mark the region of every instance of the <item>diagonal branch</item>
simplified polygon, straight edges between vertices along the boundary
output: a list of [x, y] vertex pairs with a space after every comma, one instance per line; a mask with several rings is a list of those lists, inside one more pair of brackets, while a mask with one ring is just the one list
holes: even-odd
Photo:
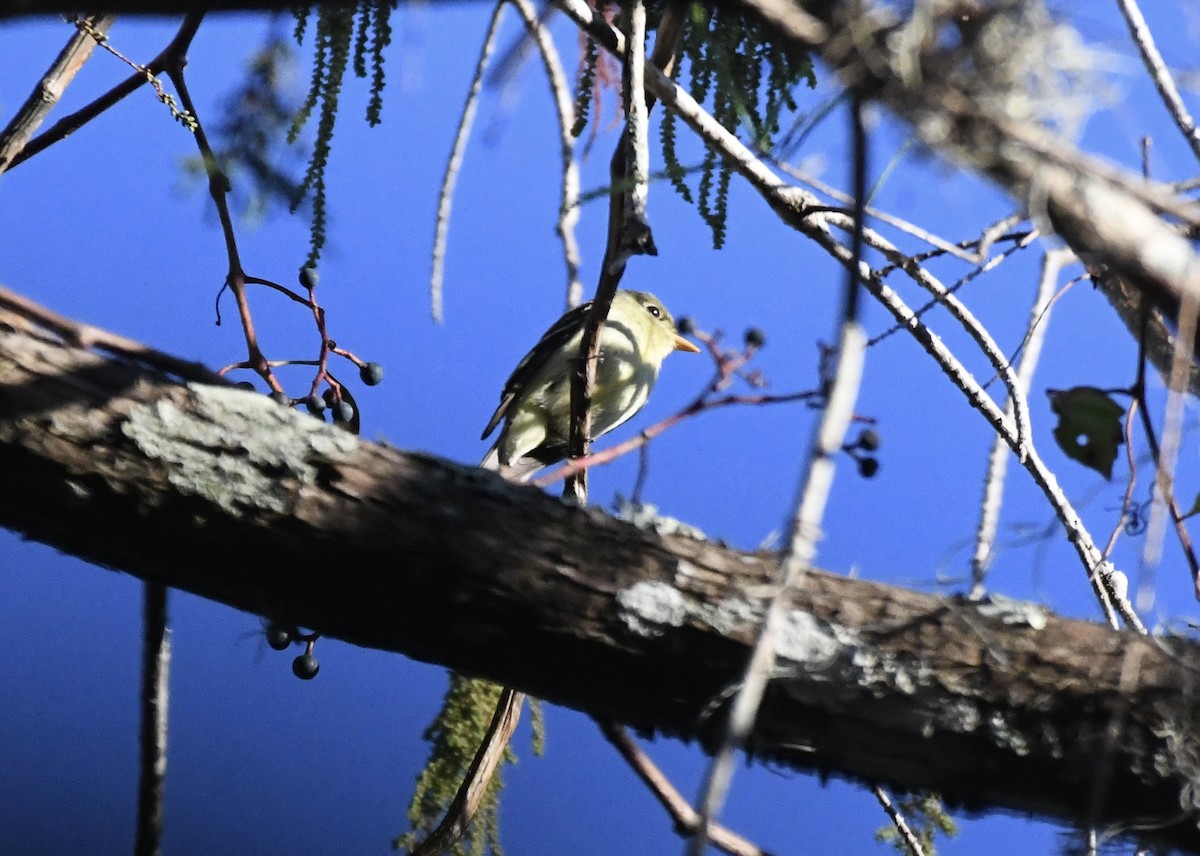
[[[1062, 523], [1085, 568], [1091, 586], [1110, 621], [1116, 621], [1117, 610], [1130, 627], [1145, 629], [1124, 594], [1121, 575], [1103, 556], [1053, 474], [1038, 455], [1027, 432], [1020, 431], [1017, 422], [1007, 416], [939, 337], [935, 336], [883, 280], [882, 274], [863, 265], [860, 273], [865, 288], [888, 310], [903, 329], [907, 330], [1010, 447], [1033, 478]], [[851, 266], [852, 252], [829, 233], [830, 225], [852, 230], [852, 219], [823, 207], [811, 194], [787, 184], [670, 79], [648, 67], [647, 85], [699, 135], [704, 142], [718, 151], [761, 194], [783, 222], [812, 239], [842, 265]], [[624, 48], [623, 36], [581, 0], [553, 0], [567, 14], [609, 51], [620, 57]], [[919, 281], [930, 275], [915, 265], [905, 264], [901, 268]], [[862, 233], [867, 243], [886, 245], [886, 240], [865, 228]], [[1010, 366], [1006, 365], [1005, 376], [1010, 394], [1015, 390]], [[969, 328], [978, 341], [990, 338], [984, 330]], [[808, 33], [808, 29], [799, 26], [795, 32]], [[798, 38], [790, 29], [787, 36]]]
[[[443, 664], [632, 727], [700, 741], [711, 749], [721, 740], [718, 711], [739, 679], [771, 591], [775, 561], [701, 540], [656, 534], [471, 468], [370, 443], [255, 394], [200, 384], [176, 385], [156, 373], [0, 325], [0, 470], [24, 489], [0, 493], [0, 524], [96, 563], [348, 641]], [[1184, 639], [1141, 637], [1046, 614], [1031, 606], [977, 605], [810, 570], [788, 601], [787, 635], [747, 749], [760, 758], [899, 788], [940, 791], [950, 804], [993, 805], [1103, 826], [1141, 824], [1139, 835], [1200, 853], [1200, 807], [1191, 801], [1200, 772], [1200, 699], [1193, 693], [1200, 646]], [[1091, 783], [1103, 772], [1106, 799], [1093, 806]]]
[[1200, 136], [1194, 120], [1183, 101], [1136, 0], [1116, 0], [1129, 28], [1131, 36], [1141, 55], [1147, 70], [1151, 76], [1168, 111], [1196, 157], [1200, 161]]
[[84, 107], [61, 119], [31, 141], [13, 159], [10, 168], [15, 167], [54, 144], [64, 139], [142, 86], [148, 83], [152, 77], [163, 72], [181, 56], [185, 55], [203, 19], [202, 15], [190, 13], [185, 18], [176, 34], [165, 48], [140, 71], [136, 72]]
[[[670, 815], [679, 833], [693, 836], [701, 827], [701, 820], [699, 815], [667, 777], [638, 746], [623, 727], [612, 722], [599, 724], [604, 737], [612, 744], [638, 777], [650, 788], [651, 792]], [[709, 824], [707, 835], [713, 846], [733, 856], [772, 856], [736, 833], [718, 824]]]
[[42, 78], [38, 85], [0, 134], [0, 174], [12, 166], [16, 157], [22, 154], [33, 135], [56, 104], [67, 86], [72, 82], [77, 72], [90, 57], [99, 41], [93, 34], [105, 35], [115, 20], [115, 15], [96, 15], [87, 19], [87, 28], [79, 27]]

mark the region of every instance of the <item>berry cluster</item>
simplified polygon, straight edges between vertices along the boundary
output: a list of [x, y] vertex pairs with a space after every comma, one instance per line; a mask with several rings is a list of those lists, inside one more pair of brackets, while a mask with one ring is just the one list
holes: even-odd
[[269, 620], [264, 631], [268, 645], [274, 650], [283, 651], [293, 644], [304, 644], [305, 651], [294, 659], [292, 665], [293, 673], [302, 680], [310, 680], [316, 676], [319, 670], [319, 663], [314, 653], [315, 645], [318, 635], [301, 633], [296, 627]]

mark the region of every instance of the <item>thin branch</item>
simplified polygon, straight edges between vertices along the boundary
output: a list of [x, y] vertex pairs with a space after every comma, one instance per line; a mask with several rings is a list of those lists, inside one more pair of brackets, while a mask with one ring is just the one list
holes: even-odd
[[[1047, 251], [1043, 257], [1042, 268], [1027, 326], [1016, 376], [1016, 391], [1023, 397], [1027, 397], [1038, 362], [1048, 327], [1051, 307], [1056, 293], [1057, 279], [1062, 267], [1074, 258], [1073, 253], [1063, 247]], [[970, 596], [974, 601], [984, 596], [984, 578], [992, 560], [1004, 490], [1004, 482], [1010, 451], [1000, 436], [996, 435], [990, 452], [972, 562], [972, 587]], [[1006, 404], [1006, 416], [1012, 418], [1015, 411], [1011, 397]]]
[[91, 56], [100, 40], [94, 34], [104, 37], [116, 19], [116, 15], [98, 15], [87, 18], [88, 28], [78, 28], [46, 72], [37, 86], [0, 134], [0, 175], [4, 172], [24, 150], [36, 131], [56, 104], [77, 73]]
[[876, 784], [871, 790], [888, 815], [911, 856], [925, 856], [924, 849], [904, 817], [894, 805], [885, 790]]
[[1157, 48], [1153, 35], [1143, 16], [1136, 0], [1116, 0], [1129, 28], [1131, 36], [1156, 87], [1164, 104], [1198, 160], [1200, 160], [1200, 134], [1192, 117], [1184, 104], [1170, 72]]
[[645, 77], [646, 9], [643, 0], [631, 0], [627, 12], [630, 32], [626, 40], [625, 72], [624, 79], [626, 114], [626, 135], [624, 177], [626, 187], [622, 193], [623, 207], [621, 238], [621, 252], [630, 254], [637, 253], [656, 254], [647, 209], [649, 186], [649, 107], [646, 96]]
[[[872, 218], [888, 224], [901, 231], [948, 254], [967, 262], [978, 264], [985, 260], [982, 251], [971, 253], [966, 247], [957, 245], [919, 226], [883, 210], [867, 205], [865, 210]], [[852, 204], [853, 197], [820, 180], [791, 163], [772, 157], [770, 161], [786, 175], [843, 204]]]
[[[1144, 434], [1157, 474], [1162, 458], [1162, 451], [1152, 421], [1145, 395], [1145, 369], [1148, 358], [1149, 337], [1144, 333], [1139, 338], [1139, 350], [1134, 390]], [[1177, 537], [1192, 575], [1195, 596], [1200, 601], [1200, 559], [1196, 554], [1182, 513], [1173, 492], [1167, 498]], [[1142, 313], [1142, 329], [1150, 327], [1156, 320], [1155, 315], [1148, 306], [1144, 306]]]
[[[891, 263], [902, 270], [915, 282], [934, 295], [933, 304], [944, 306], [981, 350], [1007, 389], [1010, 399], [1016, 402], [1014, 421], [1017, 429], [1018, 447], [1023, 446], [1025, 440], [1030, 437], [1028, 405], [1017, 392], [1016, 378], [1010, 361], [986, 327], [954, 293], [954, 288], [948, 288], [926, 268], [908, 263], [910, 259], [882, 236], [872, 230], [863, 230], [863, 238], [869, 246], [882, 252]], [[1007, 257], [1007, 253], [993, 258], [980, 267], [979, 272], [998, 265]], [[959, 287], [972, 279], [970, 274], [955, 285]], [[1028, 245], [1021, 241], [1010, 252]], [[1018, 449], [1018, 456], [1024, 454]]]
[[[1120, 591], [1115, 569], [1105, 560], [1072, 504], [1059, 485], [1053, 472], [1045, 465], [1032, 442], [1019, 444], [1013, 420], [1003, 412], [940, 338], [931, 333], [892, 289], [883, 283], [876, 273], [864, 268], [864, 284], [928, 354], [1013, 451], [1024, 450], [1023, 466], [1040, 489], [1064, 528], [1068, 540], [1076, 550], [1107, 620], [1114, 627], [1118, 626], [1117, 609], [1130, 626], [1145, 633], [1144, 626]], [[849, 262], [849, 251], [827, 235], [820, 239], [826, 249]]]
[[[1031, 229], [1012, 238], [1014, 244], [966, 273], [944, 290], [947, 295], [952, 295], [978, 277], [993, 270], [1013, 255], [1029, 246], [1042, 236], [1038, 229]], [[918, 258], [899, 256], [899, 263], [894, 262], [880, 268], [880, 275], [885, 276], [898, 269], [902, 269], [912, 279], [917, 275], [907, 269], [918, 264]], [[935, 292], [934, 298], [917, 308], [915, 314], [919, 319], [935, 308], [948, 304], [946, 299]], [[893, 325], [872, 337], [868, 343], [868, 347], [873, 347], [901, 330], [900, 325]], [[952, 314], [961, 323], [964, 323], [961, 312]], [[1010, 357], [1003, 362], [1009, 367], [1013, 361]], [[973, 243], [981, 244], [987, 239], [985, 237]], [[998, 372], [996, 377], [1003, 377]]]
[[189, 14], [184, 19], [172, 40], [152, 61], [82, 108], [61, 119], [31, 141], [14, 159], [9, 168], [15, 167], [54, 144], [64, 139], [138, 89], [186, 54], [203, 19], [203, 14]]
[[[690, 836], [699, 828], [699, 815], [665, 775], [631, 738], [623, 726], [613, 723], [597, 723], [606, 739], [612, 744], [642, 782], [650, 788], [651, 792], [668, 813], [681, 835]], [[708, 837], [714, 846], [732, 856], [771, 856], [771, 854], [726, 827], [716, 824], [709, 824]]]
[[102, 350], [186, 379], [227, 386], [226, 380], [203, 364], [188, 361], [152, 348], [140, 342], [82, 322], [74, 321], [0, 285], [0, 307], [17, 313], [58, 336], [64, 341], [77, 347]]
[[564, 260], [567, 274], [567, 305], [569, 309], [582, 302], [583, 287], [578, 274], [581, 264], [579, 247], [575, 235], [575, 228], [579, 219], [579, 196], [580, 192], [579, 169], [574, 152], [574, 139], [571, 133], [574, 122], [574, 104], [570, 86], [564, 73], [558, 53], [544, 20], [554, 7], [548, 5], [540, 15], [535, 12], [529, 0], [510, 0], [523, 19], [530, 37], [537, 46], [550, 87], [559, 126], [561, 169], [561, 185], [560, 208], [556, 229], [562, 243]]
[[765, 613], [758, 638], [747, 665], [743, 681], [734, 698], [721, 744], [710, 763], [699, 804], [703, 823], [687, 852], [697, 856], [703, 853], [704, 829], [717, 816], [725, 798], [735, 762], [734, 757], [752, 731], [767, 683], [774, 670], [777, 640], [785, 626], [793, 589], [802, 583], [815, 558], [825, 507], [831, 490], [835, 470], [834, 459], [842, 447], [847, 429], [852, 419], [864, 364], [866, 336], [858, 322], [846, 321], [843, 325], [838, 351], [838, 368], [821, 418], [815, 428], [795, 512], [791, 521], [788, 551], [782, 562], [778, 585]]
[[184, 109], [196, 120], [193, 132], [208, 178], [210, 195], [217, 210], [227, 254], [228, 268], [226, 283], [234, 296], [247, 349], [247, 363], [277, 392], [283, 392], [282, 388], [270, 369], [269, 365], [259, 346], [246, 292], [246, 275], [240, 259], [232, 218], [227, 199], [231, 186], [228, 178], [224, 173], [206, 135], [185, 79], [186, 55], [180, 54], [164, 69], [177, 90]]
[[439, 192], [432, 258], [432, 268], [430, 284], [431, 310], [433, 319], [439, 323], [443, 320], [443, 285], [446, 245], [453, 197], [467, 142], [473, 125], [484, 75], [495, 46], [501, 16], [507, 0], [499, 0], [493, 10], [479, 55], [470, 87], [466, 97]]
[[140, 755], [136, 834], [134, 856], [160, 856], [163, 824], [163, 801], [167, 763], [167, 745], [169, 702], [169, 682], [171, 651], [171, 632], [168, 625], [167, 588], [159, 582], [145, 582], [143, 586], [144, 607], [143, 652], [140, 718]]
[[510, 688], [504, 688], [489, 728], [455, 797], [438, 827], [422, 842], [410, 851], [410, 856], [440, 856], [450, 850], [461, 838], [467, 826], [477, 811], [518, 723], [525, 695]]
[[[907, 120], [930, 146], [988, 176], [1020, 200], [1048, 216], [1054, 228], [1088, 264], [1104, 264], [1156, 301], [1171, 318], [1176, 318], [1183, 291], [1200, 291], [1200, 276], [1193, 249], [1176, 224], [1163, 221], [1164, 212], [1195, 226], [1200, 210], [1194, 201], [1178, 197], [1174, 189], [1083, 153], [1041, 122], [981, 102], [975, 95], [984, 84], [970, 58], [988, 50], [981, 42], [997, 31], [989, 26], [959, 28], [963, 41], [933, 41], [921, 58], [923, 68], [936, 69], [941, 85], [932, 88], [906, 77], [891, 48], [879, 49], [899, 25], [892, 10], [884, 5], [852, 3], [848, 0], [806, 5], [835, 35], [814, 43], [804, 23], [785, 13], [791, 4], [764, 0], [736, 0], [748, 12], [767, 16], [773, 37], [781, 43], [816, 52], [848, 82], [870, 81], [872, 95]], [[1004, 7], [993, 20], [1010, 26], [1004, 38], [1014, 46], [1014, 57], [1033, 57], [1048, 20], [1042, 15], [1026, 19]], [[1019, 99], [1028, 94], [1015, 67], [999, 63], [993, 101], [1007, 95]], [[1055, 25], [1056, 39], [1077, 38], [1069, 29]]]
[[1123, 431], [1126, 450], [1126, 458], [1129, 471], [1121, 508], [1121, 514], [1114, 526], [1104, 550], [1104, 556], [1107, 558], [1115, 547], [1120, 534], [1124, 531], [1128, 533], [1140, 522], [1141, 517], [1140, 513], [1130, 513], [1134, 506], [1133, 498], [1137, 480], [1137, 461], [1134, 449], [1133, 426], [1140, 407], [1140, 399], [1135, 396], [1126, 414]]
[[[579, 458], [588, 455], [592, 426], [591, 400], [595, 386], [601, 331], [630, 255], [637, 253], [656, 253], [648, 226], [643, 230], [627, 225], [628, 148], [630, 144], [630, 132], [628, 127], [618, 142], [610, 162], [609, 216], [605, 250], [598, 284], [591, 308], [585, 319], [578, 360], [571, 377], [571, 412], [568, 443], [569, 458]], [[668, 5], [664, 11], [653, 56], [650, 63], [643, 63], [645, 75], [664, 76], [660, 68], [669, 67], [673, 61], [676, 43], [682, 31], [678, 21], [682, 13], [676, 5]], [[563, 493], [580, 504], [586, 504], [587, 486], [587, 469], [582, 469], [567, 477]], [[606, 30], [619, 36], [624, 60], [625, 39], [600, 16]], [[645, 99], [647, 113], [653, 105], [643, 86], [641, 97]], [[627, 64], [624, 77], [630, 77]]]
[[836, 456], [841, 452], [853, 416], [864, 370], [867, 336], [858, 320], [861, 288], [858, 273], [862, 266], [864, 215], [869, 148], [863, 123], [861, 94], [853, 92], [850, 112], [853, 137], [854, 230], [846, 276], [836, 370], [821, 417], [815, 427], [789, 528], [788, 546], [780, 567], [779, 584], [766, 609], [759, 635], [745, 670], [745, 676], [733, 699], [723, 739], [711, 762], [699, 802], [701, 823], [688, 851], [695, 856], [703, 856], [707, 826], [718, 816], [732, 779], [736, 752], [742, 748], [754, 727], [766, 688], [776, 666], [776, 650], [785, 624], [793, 589], [802, 584], [805, 575], [815, 562], [827, 503], [833, 487]]
[[[1051, 471], [1044, 464], [1027, 435], [1022, 443], [1013, 423], [993, 401], [939, 337], [934, 336], [877, 273], [864, 266], [861, 272], [866, 287], [910, 334], [1010, 446], [1016, 452], [1064, 526], [1069, 542], [1074, 546], [1109, 621], [1115, 620], [1114, 608], [1118, 608], [1129, 625], [1144, 632], [1144, 626], [1118, 588], [1117, 572], [1103, 557]], [[849, 218], [825, 212], [811, 213], [820, 206], [814, 196], [799, 188], [787, 185], [680, 87], [651, 67], [647, 69], [647, 83], [652, 92], [683, 119], [707, 145], [713, 146], [763, 197], [783, 221], [815, 241], [843, 265], [850, 265], [850, 251], [829, 233], [829, 224], [849, 222]], [[609, 51], [620, 57], [624, 48], [623, 37], [582, 0], [554, 0], [555, 4]]]
[[[525, 34], [516, 37], [492, 64], [485, 76], [485, 85], [494, 89], [502, 89], [512, 84], [524, 65], [530, 53], [531, 46], [537, 46], [528, 29]], [[537, 29], [545, 30], [556, 9], [552, 5], [546, 4], [533, 14]], [[533, 11], [530, 5], [528, 10]]]
[[[1179, 310], [1171, 371], [1168, 380], [1168, 394], [1161, 445], [1161, 454], [1157, 457], [1154, 496], [1145, 538], [1143, 561], [1149, 567], [1155, 566], [1161, 558], [1162, 543], [1168, 514], [1175, 516], [1171, 507], [1174, 502], [1174, 478], [1182, 439], [1184, 402], [1188, 391], [1194, 351], [1197, 341], [1197, 323], [1200, 318], [1200, 294], [1194, 288], [1184, 291]], [[1200, 260], [1197, 260], [1195, 276], [1200, 277]]]
[[653, 440], [686, 419], [704, 411], [732, 405], [756, 406], [783, 403], [812, 402], [823, 398], [823, 393], [818, 390], [779, 395], [729, 395], [717, 398], [698, 399], [675, 413], [646, 428], [638, 434], [604, 450], [568, 460], [555, 469], [530, 481], [536, 487], [545, 488], [578, 472], [606, 464], [633, 451], [645, 448]]

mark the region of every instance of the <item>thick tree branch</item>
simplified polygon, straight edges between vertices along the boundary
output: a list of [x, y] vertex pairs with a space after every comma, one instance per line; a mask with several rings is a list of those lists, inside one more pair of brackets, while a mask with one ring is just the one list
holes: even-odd
[[[0, 325], [0, 470], [23, 489], [0, 492], [0, 524], [100, 564], [343, 639], [472, 672], [605, 719], [712, 745], [771, 593], [772, 557], [744, 554], [704, 541], [666, 537], [510, 483], [490, 473], [365, 442], [255, 394], [214, 386], [181, 386], [131, 362], [117, 362], [5, 324]], [[1193, 692], [1200, 648], [1187, 641], [1144, 639], [1021, 607], [971, 604], [813, 571], [792, 596], [777, 665], [747, 750], [798, 768], [943, 793], [953, 803], [1004, 808], [1127, 829], [1200, 853], [1195, 794], [1199, 704]]]

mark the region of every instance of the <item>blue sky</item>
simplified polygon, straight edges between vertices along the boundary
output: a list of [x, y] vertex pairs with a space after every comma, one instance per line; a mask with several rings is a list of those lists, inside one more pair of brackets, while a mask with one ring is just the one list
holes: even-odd
[[[456, 196], [448, 252], [444, 325], [429, 320], [427, 281], [437, 187], [487, 16], [485, 7], [468, 5], [400, 12], [381, 128], [366, 129], [364, 86], [349, 86], [330, 165], [330, 242], [321, 264], [320, 294], [335, 340], [387, 371], [381, 387], [354, 390], [363, 410], [363, 436], [465, 462], [478, 461], [487, 447], [477, 439], [512, 365], [562, 309], [565, 276], [553, 229], [558, 198], [556, 129], [536, 62], [521, 77], [515, 104], [486, 93]], [[265, 648], [256, 618], [176, 592], [171, 601], [175, 641], [166, 845], [167, 853], [317, 854], [389, 852], [426, 751], [419, 735], [441, 700], [443, 669], [324, 639], [316, 681], [296, 681], [287, 656]], [[90, 126], [0, 179], [0, 282], [65, 313], [216, 367], [243, 358], [230, 300], [219, 328], [211, 306], [225, 275], [224, 251], [207, 194], [180, 171], [195, 145], [147, 90], [136, 94]], [[0, 532], [0, 699], [0, 853], [127, 852], [133, 839], [141, 589], [137, 581]], [[818, 561], [831, 570], [930, 590], [965, 574], [990, 435], [985, 424], [909, 339], [897, 334], [870, 351], [859, 411], [878, 419], [881, 475], [864, 482], [846, 460], [832, 496]], [[704, 223], [662, 183], [651, 189], [651, 214], [660, 256], [631, 262], [625, 286], [654, 291], [675, 312], [738, 341], [746, 326], [762, 327], [769, 342], [756, 361], [778, 392], [813, 388], [817, 342], [831, 339], [843, 275], [811, 242], [779, 225], [758, 196], [734, 180], [728, 247], [714, 253]], [[717, 538], [748, 550], [772, 539], [787, 515], [815, 414], [799, 405], [705, 413], [654, 443], [646, 499]], [[550, 707], [547, 757], [534, 760], [522, 732], [503, 810], [504, 838], [512, 855], [682, 852], [666, 818], [585, 716]], [[1034, 438], [1101, 541], [1115, 521], [1126, 470], [1122, 458], [1110, 485], [1054, 449], [1044, 387], [1122, 386], [1132, 380], [1134, 349], [1101, 295], [1081, 283], [1059, 300], [1033, 398]], [[871, 834], [886, 818], [863, 788], [760, 767], [738, 772], [725, 820], [761, 845], [779, 853], [883, 853]], [[1195, 165], [1143, 80], [1115, 9], [1077, 4], [1086, 36], [1110, 51], [1114, 103], [1086, 128], [1085, 146], [1126, 164], [1137, 164], [1139, 137], [1152, 133], [1159, 177], [1186, 178]], [[1097, 619], [1083, 571], [1061, 537], [1022, 543], [1022, 534], [1053, 519], [1028, 478], [1013, 468], [1002, 526], [1003, 550], [989, 580], [994, 591], [1048, 603], [1061, 613]], [[878, 193], [876, 204], [954, 240], [969, 237], [1013, 207], [984, 184], [910, 149]], [[188, 82], [209, 118], [268, 28], [253, 15], [207, 21], [192, 50]], [[1036, 281], [1037, 250], [1020, 255], [962, 292], [1007, 350], [1017, 345]], [[66, 24], [39, 21], [0, 26], [0, 116], [12, 113], [68, 34]], [[304, 219], [278, 217], [238, 229], [246, 272], [290, 284], [308, 246]], [[1051, 852], [1063, 830], [1050, 824], [994, 815], [969, 821], [943, 853]], [[269, 358], [309, 358], [316, 340], [304, 312], [266, 292], [255, 292], [256, 320]], [[622, 438], [688, 402], [712, 372], [706, 357], [671, 356], [650, 405], [612, 439]], [[1195, 614], [1190, 581], [1175, 551], [1167, 549], [1151, 624]], [[846, 117], [835, 112], [798, 154], [825, 164], [825, 180], [845, 186]], [[656, 740], [648, 748], [686, 794], [696, 793], [705, 761], [692, 747]], [[171, 23], [120, 21], [111, 41], [129, 57], [152, 57], [175, 29]], [[59, 108], [78, 107], [128, 72], [109, 56], [96, 56]], [[1158, 7], [1153, 19], [1171, 62], [1194, 55], [1195, 21]], [[603, 243], [604, 205], [585, 206], [579, 231], [586, 286], [593, 286]], [[636, 461], [626, 459], [593, 476], [592, 501], [605, 505], [632, 488]], [[905, 145], [908, 132], [880, 115], [875, 135], [877, 170]], [[602, 186], [615, 133], [609, 129], [583, 167], [583, 189]], [[945, 316], [933, 315], [934, 328], [965, 355], [969, 346]], [[1196, 449], [1190, 437], [1180, 462], [1184, 484], [1194, 482]], [[872, 335], [890, 326], [883, 310], [869, 304], [865, 320]], [[576, 42], [560, 20], [556, 30], [570, 69]], [[1119, 565], [1137, 574], [1136, 541], [1117, 553]], [[301, 396], [308, 376], [295, 369], [285, 380]], [[951, 281], [966, 268], [941, 263], [933, 268]], [[501, 45], [519, 32], [510, 14]], [[824, 82], [805, 107], [833, 89]]]

